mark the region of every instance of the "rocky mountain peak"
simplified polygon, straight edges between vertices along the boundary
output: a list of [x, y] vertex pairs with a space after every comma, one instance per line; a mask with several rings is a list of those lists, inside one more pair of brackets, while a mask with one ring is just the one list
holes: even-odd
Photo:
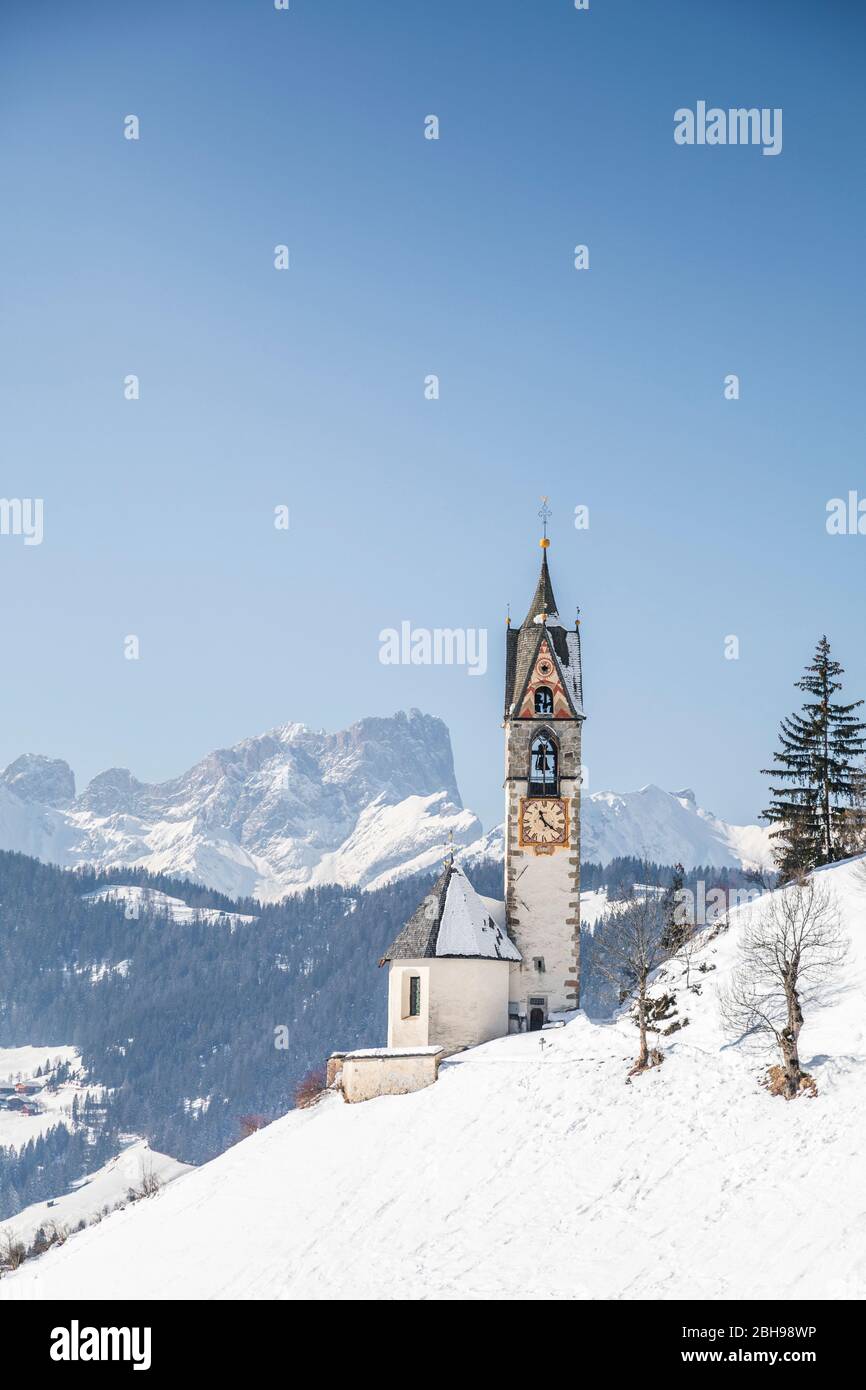
[[68, 763], [61, 759], [54, 759], [38, 754], [24, 754], [11, 763], [2, 774], [2, 781], [21, 799], [52, 807], [65, 805], [75, 798], [75, 781], [73, 772]]

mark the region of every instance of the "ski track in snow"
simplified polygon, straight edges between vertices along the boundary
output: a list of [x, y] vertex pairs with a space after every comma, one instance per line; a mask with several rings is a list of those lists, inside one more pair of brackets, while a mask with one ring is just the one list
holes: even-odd
[[866, 857], [821, 872], [841, 906], [853, 956], [843, 984], [807, 1009], [800, 1052], [819, 1085], [819, 1097], [789, 1103], [769, 1096], [757, 1083], [774, 1052], [733, 1043], [720, 1030], [716, 994], [734, 959], [739, 925], [759, 904], [737, 910], [730, 930], [706, 941], [690, 972], [701, 996], [686, 990], [681, 966], [669, 966], [661, 984], [676, 991], [679, 1018], [689, 1016], [690, 1026], [663, 1040], [664, 1065], [625, 1084], [638, 1036], [628, 1016], [599, 1024], [579, 1014], [562, 1029], [500, 1039], [444, 1063], [438, 1083], [419, 1093], [348, 1106], [334, 1094], [309, 1110], [292, 1113], [177, 1181], [156, 1197], [117, 1214], [0, 1281], [0, 1299], [43, 1298], [376, 1299], [661, 1299], [862, 1298], [866, 1293], [866, 1196], [862, 1155], [866, 1124]]

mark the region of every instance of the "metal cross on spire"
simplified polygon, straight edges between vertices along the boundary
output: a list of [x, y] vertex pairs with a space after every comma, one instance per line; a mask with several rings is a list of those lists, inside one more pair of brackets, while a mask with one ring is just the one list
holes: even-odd
[[538, 513], [539, 518], [543, 521], [543, 539], [547, 541], [547, 526], [548, 518], [553, 514], [548, 505], [548, 496], [541, 496], [542, 506]]
[[443, 861], [446, 865], [450, 863], [453, 864], [454, 854], [454, 844], [453, 829], [449, 829], [448, 840], [445, 846], [446, 852], [446, 859]]

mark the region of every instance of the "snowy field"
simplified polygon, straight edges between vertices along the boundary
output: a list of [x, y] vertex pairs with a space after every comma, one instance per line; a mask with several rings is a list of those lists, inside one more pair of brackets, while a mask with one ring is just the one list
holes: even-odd
[[27, 1045], [14, 1048], [0, 1048], [0, 1085], [28, 1082], [33, 1079], [37, 1070], [44, 1067], [47, 1060], [53, 1067], [65, 1062], [73, 1064], [73, 1071], [81, 1064], [76, 1049], [71, 1046], [51, 1046]]
[[35, 1203], [13, 1216], [0, 1221], [0, 1239], [8, 1234], [28, 1247], [39, 1229], [53, 1224], [73, 1230], [82, 1220], [89, 1224], [107, 1209], [111, 1209], [119, 1202], [127, 1202], [130, 1189], [140, 1186], [144, 1177], [154, 1176], [163, 1186], [192, 1169], [188, 1166], [150, 1149], [146, 1141], [137, 1138], [101, 1168], [73, 1185], [73, 1189], [50, 1202]]
[[179, 924], [211, 924], [241, 926], [256, 922], [257, 916], [208, 908], [194, 908], [187, 905], [184, 900], [151, 888], [132, 885], [111, 885], [84, 895], [84, 901], [118, 903], [124, 906], [127, 920], [134, 921], [143, 915], [160, 918]]
[[820, 872], [844, 914], [854, 953], [844, 983], [807, 1014], [800, 1053], [818, 1083], [819, 1096], [790, 1103], [769, 1096], [757, 1082], [773, 1053], [756, 1054], [721, 1032], [716, 994], [734, 959], [739, 925], [757, 906], [740, 908], [729, 931], [709, 941], [690, 968], [702, 994], [689, 993], [675, 966], [665, 980], [689, 1026], [663, 1040], [665, 1064], [625, 1085], [638, 1038], [629, 1018], [596, 1024], [579, 1014], [564, 1028], [498, 1040], [443, 1064], [438, 1083], [423, 1092], [350, 1106], [334, 1095], [310, 1110], [292, 1113], [145, 1202], [118, 1213], [0, 1281], [0, 1298], [331, 1299], [856, 1299], [866, 1296], [866, 875], [861, 859]]

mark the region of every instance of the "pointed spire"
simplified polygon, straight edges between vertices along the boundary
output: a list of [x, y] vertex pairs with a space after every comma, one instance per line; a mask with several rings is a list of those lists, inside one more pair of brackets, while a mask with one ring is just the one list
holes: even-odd
[[547, 546], [543, 550], [541, 569], [539, 579], [524, 623], [524, 627], [534, 624], [539, 615], [544, 614], [546, 618], [554, 615], [558, 612], [548, 568], [547, 557]]
[[553, 593], [547, 562], [547, 553], [550, 543], [547, 533], [548, 520], [552, 513], [548, 505], [548, 497], [544, 494], [541, 498], [542, 505], [538, 515], [543, 524], [543, 534], [539, 544], [542, 549], [542, 561], [540, 577], [523, 627], [535, 623], [537, 619], [544, 621], [550, 616], [557, 614], [556, 602]]

